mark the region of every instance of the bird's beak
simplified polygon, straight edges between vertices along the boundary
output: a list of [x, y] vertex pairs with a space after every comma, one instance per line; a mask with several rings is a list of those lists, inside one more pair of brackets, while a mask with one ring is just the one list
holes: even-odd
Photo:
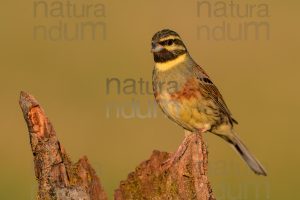
[[152, 43], [152, 45], [151, 52], [154, 53], [161, 52], [159, 51], [163, 50], [163, 46], [157, 43]]

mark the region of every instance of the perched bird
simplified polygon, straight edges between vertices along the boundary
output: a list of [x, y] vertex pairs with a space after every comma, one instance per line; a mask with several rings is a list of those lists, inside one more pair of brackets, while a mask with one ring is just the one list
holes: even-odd
[[266, 171], [260, 163], [250, 152], [234, 131], [233, 126], [238, 123], [232, 116], [221, 94], [205, 71], [193, 60], [181, 38], [177, 33], [171, 30], [165, 29], [156, 33], [152, 39], [152, 52], [154, 57], [155, 65], [153, 72], [153, 88], [156, 101], [162, 110], [171, 120], [175, 122], [187, 131], [199, 133], [210, 132], [219, 136], [232, 145], [255, 173], [261, 175], [267, 175]]

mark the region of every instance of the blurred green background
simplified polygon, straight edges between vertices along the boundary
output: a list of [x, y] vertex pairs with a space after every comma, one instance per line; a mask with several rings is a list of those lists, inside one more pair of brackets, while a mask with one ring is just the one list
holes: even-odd
[[[210, 134], [205, 135], [209, 150], [209, 173], [213, 188], [218, 199], [270, 199], [275, 200], [295, 198], [300, 195], [298, 187], [300, 162], [298, 144], [300, 137], [298, 128], [300, 107], [299, 78], [299, 2], [290, 0], [284, 2], [274, 1], [254, 1], [232, 2], [240, 6], [240, 13], [246, 13], [245, 6], [254, 5], [251, 16], [242, 17], [237, 15], [231, 16], [230, 1], [220, 1], [217, 13], [213, 13], [216, 1], [209, 1], [212, 11], [209, 18], [209, 6], [203, 4], [199, 11], [199, 4], [203, 1], [157, 1], [95, 1], [44, 1], [35, 9], [35, 1], [1, 1], [0, 6], [0, 56], [0, 95], [1, 103], [0, 126], [0, 154], [1, 158], [0, 173], [0, 199], [35, 199], [37, 187], [33, 169], [32, 156], [27, 129], [18, 105], [19, 90], [26, 91], [34, 95], [42, 105], [53, 124], [60, 140], [74, 162], [83, 155], [87, 155], [111, 199], [120, 181], [142, 161], [148, 158], [154, 149], [172, 152], [176, 150], [183, 138], [183, 130], [163, 116], [161, 112], [153, 107], [153, 98], [151, 94], [141, 94], [139, 85], [137, 94], [131, 95], [123, 93], [117, 94], [115, 85], [111, 85], [108, 95], [106, 79], [118, 77], [124, 89], [123, 80], [130, 79], [137, 81], [141, 78], [151, 86], [151, 79], [153, 60], [150, 51], [150, 41], [153, 34], [163, 28], [172, 28], [181, 35], [194, 59], [202, 65], [220, 89], [230, 109], [239, 123], [236, 129], [249, 148], [267, 168], [269, 177], [261, 177], [254, 175], [232, 149], [220, 139]], [[93, 39], [89, 30], [82, 38], [67, 39], [61, 35], [82, 33], [82, 24], [100, 22], [101, 26]], [[245, 28], [245, 23], [263, 23], [263, 28], [259, 28], [257, 38], [254, 31], [248, 30], [248, 37], [234, 40], [228, 36], [228, 32], [236, 36]], [[92, 5], [88, 16], [67, 16], [67, 2], [74, 4], [78, 12], [88, 4]], [[227, 29], [213, 35], [196, 32], [199, 27], [207, 26], [211, 30], [225, 22]], [[264, 16], [258, 15], [259, 4], [266, 4], [269, 12]], [[64, 17], [60, 17], [59, 2], [63, 2]], [[227, 16], [219, 16], [222, 11], [223, 3], [227, 6], [226, 10]], [[63, 31], [54, 28], [61, 23], [67, 26]], [[149, 108], [151, 113], [144, 118], [136, 112], [147, 113]], [[38, 26], [40, 32], [34, 38], [34, 31]], [[48, 30], [47, 34], [43, 35], [42, 30]], [[265, 33], [268, 26], [269, 38]], [[117, 109], [124, 112], [117, 115]]]

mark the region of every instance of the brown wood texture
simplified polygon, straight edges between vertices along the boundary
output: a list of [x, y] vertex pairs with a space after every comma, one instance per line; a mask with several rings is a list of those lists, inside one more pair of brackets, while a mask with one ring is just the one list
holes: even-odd
[[[127, 180], [121, 182], [119, 188], [115, 193], [115, 200], [136, 199], [170, 200], [168, 199], [177, 200], [214, 200], [215, 198], [208, 180], [207, 173], [207, 166], [208, 164], [206, 147], [202, 139], [201, 134], [189, 134], [184, 140], [177, 152], [172, 154], [167, 152], [153, 151], [150, 159], [143, 162], [137, 167], [135, 171], [129, 174]], [[174, 155], [177, 158], [174, 160]]]
[[31, 147], [33, 155], [34, 161], [35, 175], [38, 182], [38, 192], [37, 199], [44, 200], [49, 200], [56, 199], [63, 200], [67, 199], [94, 200], [106, 200], [107, 197], [94, 170], [89, 163], [87, 157], [81, 158], [77, 163], [73, 164], [70, 160], [63, 147], [60, 143], [56, 135], [56, 133], [50, 121], [46, 116], [44, 111], [34, 97], [24, 92], [21, 91], [19, 103], [23, 112], [24, 118], [27, 124], [29, 133]]
[[[128, 175], [127, 179], [121, 182], [119, 187], [115, 192], [114, 199], [119, 200], [166, 200], [170, 199], [179, 200], [215, 200], [207, 175], [208, 157], [206, 147], [201, 134], [191, 134], [186, 136], [176, 153], [162, 152], [155, 150], [149, 159], [141, 163], [135, 170]], [[73, 164], [57, 138], [56, 134], [52, 125], [39, 104], [33, 96], [24, 92], [21, 92], [19, 101], [29, 132], [31, 148], [33, 153], [35, 173], [38, 183], [38, 190], [37, 199], [50, 200], [54, 199], [65, 200], [104, 200], [108, 199], [106, 194], [94, 170], [89, 163], [87, 157], [81, 158], [77, 163]]]

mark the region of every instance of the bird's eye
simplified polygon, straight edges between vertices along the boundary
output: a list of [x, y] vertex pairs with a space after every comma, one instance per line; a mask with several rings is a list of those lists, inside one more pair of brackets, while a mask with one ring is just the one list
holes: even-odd
[[170, 46], [174, 44], [174, 40], [170, 39], [171, 40], [167, 40], [159, 42], [160, 45], [165, 46]]
[[168, 40], [167, 43], [168, 46], [171, 46], [173, 44], [173, 40]]

